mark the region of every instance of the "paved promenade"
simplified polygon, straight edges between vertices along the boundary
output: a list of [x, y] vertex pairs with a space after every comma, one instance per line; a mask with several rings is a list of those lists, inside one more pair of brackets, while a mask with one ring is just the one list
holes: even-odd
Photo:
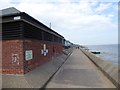
[[110, 81], [96, 66], [83, 54], [81, 50], [74, 50], [73, 52], [66, 62], [62, 67], [56, 74], [53, 78], [51, 82], [48, 83], [47, 88], [115, 88], [115, 87]]

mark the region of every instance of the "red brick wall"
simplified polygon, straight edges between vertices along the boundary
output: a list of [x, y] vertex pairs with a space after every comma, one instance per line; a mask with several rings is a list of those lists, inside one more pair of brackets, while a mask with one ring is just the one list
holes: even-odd
[[19, 74], [24, 73], [23, 66], [23, 48], [22, 50], [23, 46], [22, 45], [23, 41], [21, 40], [3, 40], [2, 43], [2, 72], [5, 74]]
[[[45, 64], [44, 63], [49, 61], [52, 57], [53, 55], [58, 54], [58, 55], [63, 52], [62, 51], [63, 48], [61, 44], [52, 43], [50, 42], [46, 42], [35, 40], [24, 40], [24, 54], [26, 50], [32, 50], [33, 52], [33, 59], [31, 60], [26, 61], [25, 59], [25, 55], [24, 58], [24, 67], [25, 73], [32, 70], [33, 69], [41, 65], [41, 64]], [[46, 44], [46, 48], [48, 49], [48, 54], [45, 56], [42, 54], [41, 53], [42, 48], [43, 50], [43, 45]], [[53, 52], [53, 48], [54, 46], [55, 53]]]
[[[23, 74], [28, 72], [39, 66], [44, 63], [49, 61], [53, 55], [60, 55], [58, 54], [62, 53], [62, 49], [63, 49], [62, 45], [57, 43], [45, 42], [37, 40], [4, 40], [2, 41], [0, 41], [1, 42], [2, 42], [2, 69], [4, 74]], [[33, 54], [33, 59], [31, 60], [25, 60], [25, 51], [28, 50], [32, 50]], [[41, 54], [41, 50], [43, 49], [43, 46], [45, 43], [48, 50], [48, 52], [47, 56], [45, 56]], [[54, 51], [53, 49], [54, 47]]]

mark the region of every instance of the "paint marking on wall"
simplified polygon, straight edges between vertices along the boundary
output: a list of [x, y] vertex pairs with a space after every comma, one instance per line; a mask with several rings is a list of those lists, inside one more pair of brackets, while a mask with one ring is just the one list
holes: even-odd
[[12, 63], [15, 64], [19, 65], [20, 64], [19, 61], [19, 54], [13, 54], [12, 52]]

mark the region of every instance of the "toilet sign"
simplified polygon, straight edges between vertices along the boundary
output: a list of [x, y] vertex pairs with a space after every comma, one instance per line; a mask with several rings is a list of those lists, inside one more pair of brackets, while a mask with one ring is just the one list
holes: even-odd
[[47, 47], [46, 49], [46, 44], [43, 45], [43, 50], [41, 50], [41, 55], [42, 53], [45, 57], [47, 55], [48, 51]]

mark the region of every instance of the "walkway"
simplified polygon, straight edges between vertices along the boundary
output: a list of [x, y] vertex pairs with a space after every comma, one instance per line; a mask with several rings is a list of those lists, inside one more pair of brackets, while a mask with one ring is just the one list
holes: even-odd
[[109, 80], [91, 61], [83, 54], [81, 50], [74, 50], [73, 52], [66, 62], [62, 67], [56, 74], [50, 82], [48, 83], [47, 88], [115, 88], [115, 87]]

